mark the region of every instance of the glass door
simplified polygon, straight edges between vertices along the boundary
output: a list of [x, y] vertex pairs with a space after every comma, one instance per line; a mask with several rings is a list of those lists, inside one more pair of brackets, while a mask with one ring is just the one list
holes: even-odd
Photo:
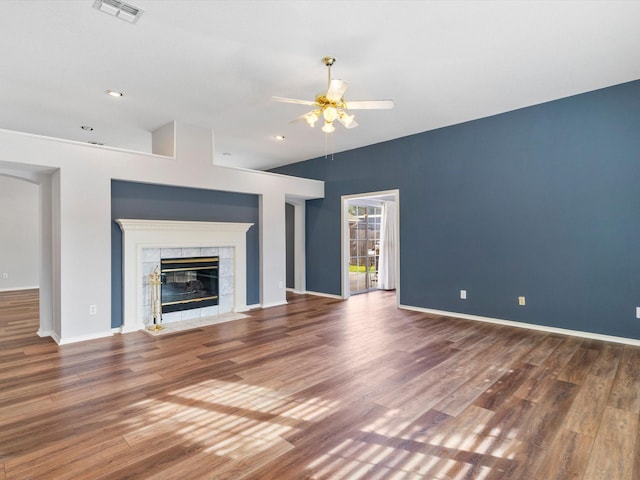
[[364, 293], [377, 288], [377, 284], [379, 249], [380, 233], [381, 207], [350, 204], [349, 209], [349, 268], [350, 294]]

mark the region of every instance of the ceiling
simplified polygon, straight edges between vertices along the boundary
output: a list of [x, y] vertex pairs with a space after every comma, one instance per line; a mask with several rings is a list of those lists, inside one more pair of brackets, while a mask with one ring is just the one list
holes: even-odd
[[[355, 1], [131, 0], [145, 12], [134, 25], [94, 9], [94, 0], [1, 0], [0, 5], [0, 128], [150, 152], [151, 131], [174, 120], [213, 129], [216, 163], [235, 167], [263, 169], [368, 145], [633, 80], [640, 79], [640, 1]], [[319, 129], [288, 122], [309, 110], [305, 106], [272, 102], [271, 95], [311, 100], [328, 85], [323, 56], [335, 56], [332, 76], [350, 82], [345, 100], [394, 99], [394, 110], [355, 111], [359, 128], [345, 130], [340, 124], [328, 138]], [[106, 96], [107, 89], [123, 91], [122, 99]], [[279, 143], [272, 138], [279, 133], [287, 138]], [[81, 130], [82, 125], [93, 127], [93, 131]]]

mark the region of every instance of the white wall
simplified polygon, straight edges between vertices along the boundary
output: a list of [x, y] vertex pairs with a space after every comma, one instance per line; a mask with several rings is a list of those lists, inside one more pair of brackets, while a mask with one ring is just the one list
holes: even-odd
[[[260, 237], [261, 303], [266, 306], [286, 303], [285, 288], [285, 233], [284, 200], [287, 194], [303, 199], [320, 198], [324, 195], [324, 182], [253, 171], [228, 168], [212, 165], [212, 131], [180, 124], [175, 126], [176, 158], [145, 153], [125, 151], [38, 136], [0, 130], [0, 172], [11, 170], [39, 173], [43, 177], [48, 175], [50, 184], [52, 219], [48, 242], [52, 250], [48, 256], [52, 268], [51, 335], [60, 343], [72, 342], [111, 334], [111, 283], [110, 272], [111, 244], [110, 188], [112, 179], [256, 194], [260, 196]], [[97, 305], [97, 314], [89, 315], [89, 305]]]
[[39, 260], [40, 256], [39, 243], [39, 189], [38, 185], [19, 179], [0, 175], [0, 290], [13, 290], [29, 288], [35, 288], [39, 286]]

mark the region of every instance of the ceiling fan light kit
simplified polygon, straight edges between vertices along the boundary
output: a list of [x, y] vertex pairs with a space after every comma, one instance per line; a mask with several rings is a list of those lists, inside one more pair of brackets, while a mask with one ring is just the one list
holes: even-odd
[[279, 102], [300, 104], [315, 107], [310, 111], [292, 121], [293, 122], [304, 120], [312, 129], [322, 116], [323, 122], [322, 131], [328, 134], [335, 131], [334, 121], [338, 121], [347, 129], [358, 127], [354, 114], [349, 114], [349, 110], [362, 109], [388, 109], [393, 108], [393, 100], [378, 100], [345, 102], [343, 96], [349, 84], [345, 81], [331, 78], [331, 68], [337, 60], [333, 57], [328, 56], [321, 59], [328, 70], [328, 88], [326, 93], [318, 94], [313, 101], [309, 101], [282, 97], [273, 96], [272, 99]]

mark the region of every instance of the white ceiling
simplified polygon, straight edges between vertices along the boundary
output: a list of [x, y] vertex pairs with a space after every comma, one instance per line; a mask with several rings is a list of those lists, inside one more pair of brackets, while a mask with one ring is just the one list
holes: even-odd
[[[173, 120], [214, 129], [216, 163], [240, 167], [263, 169], [375, 143], [499, 113], [640, 78], [640, 1], [319, 1], [249, 1], [137, 0], [129, 2], [145, 10], [137, 24], [130, 24], [92, 8], [94, 0], [0, 0], [0, 128], [81, 141], [96, 141], [112, 147], [150, 151], [150, 132]], [[305, 106], [272, 102], [271, 95], [309, 99], [326, 89], [326, 68], [320, 60], [327, 55], [337, 57], [332, 76], [350, 82], [345, 100], [394, 99], [394, 110], [355, 111], [360, 127], [347, 131], [339, 124], [326, 144], [324, 134], [301, 123], [287, 123], [308, 110]], [[108, 89], [124, 91], [125, 97], [115, 100], [103, 93]], [[284, 143], [272, 140], [275, 134], [286, 135]], [[82, 131], [81, 125], [93, 126], [94, 132]]]

